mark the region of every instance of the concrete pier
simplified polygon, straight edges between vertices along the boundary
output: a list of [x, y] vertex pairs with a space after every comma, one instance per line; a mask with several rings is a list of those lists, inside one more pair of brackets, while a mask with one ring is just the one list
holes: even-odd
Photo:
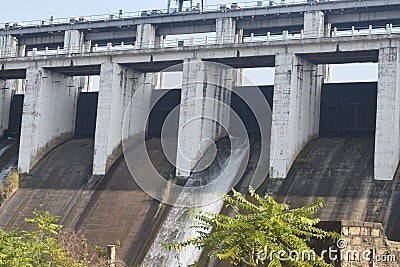
[[[128, 138], [134, 139], [135, 135], [140, 134], [144, 134], [145, 129], [139, 127], [145, 125], [145, 121], [149, 112], [150, 100], [152, 87], [151, 84], [152, 79], [147, 76], [143, 73], [138, 73], [130, 69], [114, 63], [103, 63], [101, 67], [98, 109], [96, 127], [94, 153], [93, 173], [100, 175], [105, 174], [109, 168], [122, 152], [121, 141], [122, 143], [122, 134], [124, 115], [128, 116], [125, 121], [131, 122]], [[145, 87], [140, 97], [141, 102], [131, 103], [135, 106], [129, 109], [130, 113], [126, 114], [129, 104], [135, 91], [141, 86]]]
[[144, 49], [153, 48], [157, 46], [158, 45], [159, 47], [159, 37], [156, 36], [156, 29], [154, 25], [150, 24], [141, 24], [137, 26], [136, 39], [136, 47], [140, 49]]
[[0, 58], [13, 57], [17, 56], [18, 54], [18, 39], [15, 37], [11, 35], [6, 35], [4, 36], [0, 36]]
[[83, 32], [79, 30], [66, 30], [64, 34], [64, 45], [63, 49], [69, 54], [74, 53], [85, 53], [90, 51], [91, 49], [91, 41], [89, 40], [85, 40], [85, 36]]
[[4, 131], [8, 129], [9, 121], [9, 116], [11, 104], [12, 97], [14, 93], [13, 85], [13, 81], [1, 80], [0, 81], [0, 108], [1, 106], [0, 113], [0, 136], [3, 136], [4, 132]]
[[43, 155], [55, 146], [68, 139], [73, 137], [75, 122], [76, 103], [79, 92], [77, 84], [76, 78], [63, 75], [43, 68], [33, 66], [27, 69], [27, 80], [22, 119], [22, 127], [20, 140], [19, 163], [19, 171], [27, 174]]
[[296, 55], [284, 53], [276, 55], [275, 77], [275, 82], [273, 104], [273, 116], [271, 138], [271, 162], [270, 160], [271, 171], [270, 176], [273, 178], [285, 178], [294, 160], [303, 147], [314, 137], [318, 135], [319, 129], [319, 116], [321, 88], [323, 79], [323, 75], [319, 73], [321, 68]]
[[327, 25], [325, 25], [324, 18], [324, 13], [320, 11], [309, 11], [304, 13], [304, 37], [309, 38], [318, 38], [323, 37], [327, 34], [327, 30], [325, 30], [331, 27]]
[[400, 68], [400, 51], [398, 47], [389, 47], [379, 49], [378, 80], [377, 106], [376, 121], [375, 147], [374, 166], [374, 178], [377, 180], [392, 180], [399, 163], [400, 156]]
[[232, 18], [220, 18], [216, 20], [216, 37], [217, 43], [222, 44], [235, 43], [236, 31], [236, 22], [237, 21]]
[[221, 65], [206, 63], [199, 59], [186, 59], [183, 65], [183, 77], [180, 112], [177, 161], [177, 169], [176, 174], [180, 177], [188, 177], [191, 171], [195, 166], [200, 156], [208, 149], [212, 142], [226, 135], [228, 129], [223, 129], [229, 127], [229, 109], [231, 93], [234, 83], [232, 70], [228, 69]]

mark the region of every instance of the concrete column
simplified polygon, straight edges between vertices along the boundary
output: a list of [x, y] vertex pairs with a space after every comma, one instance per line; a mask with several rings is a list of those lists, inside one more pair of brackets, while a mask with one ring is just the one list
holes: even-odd
[[136, 47], [139, 49], [146, 49], [153, 48], [158, 46], [157, 41], [160, 38], [156, 38], [156, 29], [154, 25], [150, 24], [141, 24], [137, 26], [136, 41]]
[[0, 36], [0, 58], [12, 57], [16, 57], [18, 54], [18, 40], [14, 36], [8, 35], [3, 35], [5, 36]]
[[396, 171], [399, 162], [400, 146], [400, 58], [400, 49], [391, 47], [389, 48], [383, 48], [379, 50], [378, 79], [377, 108], [375, 143], [374, 172], [374, 178], [377, 180], [392, 180]]
[[302, 58], [292, 54], [276, 54], [275, 77], [275, 83], [273, 105], [273, 110], [271, 140], [271, 172], [270, 174], [272, 178], [285, 178], [294, 160], [303, 147], [314, 137], [318, 135], [319, 129], [320, 107], [320, 98], [323, 79], [323, 69], [309, 62]]
[[233, 43], [235, 42], [236, 28], [236, 22], [237, 21], [232, 18], [220, 18], [216, 20], [216, 37], [217, 43], [222, 44], [226, 44]]
[[11, 106], [11, 102], [14, 91], [12, 85], [12, 81], [0, 80], [0, 108], [1, 106], [0, 113], [0, 136], [3, 136], [4, 132], [8, 129], [9, 123], [9, 115]]
[[[180, 177], [188, 177], [202, 154], [206, 151], [211, 144], [211, 140], [217, 140], [222, 137], [226, 136], [226, 132], [220, 125], [228, 126], [230, 118], [230, 113], [229, 109], [217, 103], [224, 103], [230, 106], [231, 93], [227, 88], [233, 89], [234, 84], [234, 80], [232, 71], [220, 66], [212, 64], [208, 64], [198, 59], [186, 59], [183, 65], [183, 77], [179, 124], [179, 130], [178, 143], [179, 147], [177, 155], [177, 169], [176, 174]], [[219, 102], [210, 101], [210, 99], [215, 100]]]
[[35, 66], [27, 69], [27, 79], [23, 110], [19, 157], [19, 170], [24, 173], [28, 173], [31, 169], [40, 159], [44, 155], [55, 146], [68, 139], [73, 137], [75, 123], [76, 105], [79, 92], [76, 78], [70, 77]]
[[[124, 115], [129, 116], [125, 119], [131, 122], [128, 138], [134, 143], [135, 135], [142, 134], [145, 129], [140, 129], [140, 125], [145, 125], [145, 121], [149, 112], [152, 86], [152, 79], [147, 77], [146, 74], [139, 73], [115, 63], [103, 63], [101, 67], [98, 107], [95, 138], [94, 153], [93, 174], [102, 175], [106, 173], [116, 159], [119, 157], [122, 152], [121, 142], [122, 142], [122, 134]], [[130, 108], [130, 114], [125, 114], [134, 93], [141, 86], [145, 86], [145, 90], [141, 91], [142, 95], [140, 97], [141, 101], [137, 103], [132, 103], [133, 108]]]
[[70, 54], [73, 53], [80, 53], [84, 52], [85, 47], [84, 36], [83, 32], [82, 32], [78, 30], [67, 30], [65, 31], [64, 42], [64, 51], [65, 51]]
[[324, 37], [325, 33], [324, 14], [323, 12], [319, 11], [309, 11], [304, 13], [304, 37], [307, 38], [315, 38]]

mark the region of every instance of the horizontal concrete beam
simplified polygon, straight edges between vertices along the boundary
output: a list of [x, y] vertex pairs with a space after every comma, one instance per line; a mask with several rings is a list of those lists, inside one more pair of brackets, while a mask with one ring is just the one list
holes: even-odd
[[[326, 57], [326, 61], [317, 63], [332, 62], [331, 56], [339, 51], [339, 55], [346, 56], [348, 62], [354, 62], [354, 58], [348, 58], [354, 52], [355, 57], [359, 57], [361, 53], [367, 55], [371, 53], [369, 57], [374, 57], [376, 50], [382, 47], [400, 46], [400, 34], [392, 34], [390, 35], [379, 35], [310, 39], [281, 41], [253, 43], [232, 44], [205, 46], [182, 47], [158, 49], [138, 50], [115, 51], [92, 53], [41, 57], [35, 58], [26, 57], [22, 58], [8, 58], [0, 60], [1, 68], [0, 75], [7, 76], [7, 71], [21, 69], [25, 69], [33, 65], [37, 65], [46, 68], [52, 68], [71, 67], [88, 66], [98, 65], [109, 61], [111, 57], [113, 62], [124, 65], [129, 65], [133, 68], [144, 71], [148, 63], [151, 67], [151, 71], [160, 69], [164, 66], [169, 66], [182, 61], [186, 58], [192, 58], [195, 56], [204, 60], [212, 61], [231, 60], [238, 63], [243, 62], [244, 67], [260, 66], [259, 59], [271, 57], [278, 53], [288, 53], [314, 56], [323, 58]], [[253, 58], [254, 64], [248, 64], [247, 58]], [[344, 61], [337, 57], [336, 62], [344, 63]], [[265, 67], [270, 66], [269, 61], [265, 61]], [[240, 68], [240, 63], [233, 66]]]
[[85, 66], [78, 66], [74, 67], [74, 66], [65, 67], [61, 67], [47, 68], [48, 69], [58, 73], [60, 73], [66, 76], [85, 76], [96, 75], [100, 75], [100, 73], [101, 65], [89, 65]]
[[[45, 38], [51, 38], [46, 35], [52, 35], [56, 32], [63, 32], [69, 30], [80, 30], [86, 33], [93, 31], [90, 40], [104, 40], [104, 35], [102, 32], [114, 33], [106, 40], [129, 38], [126, 34], [127, 31], [136, 30], [136, 25], [143, 24], [152, 24], [160, 27], [158, 34], [167, 35], [213, 31], [215, 26], [215, 20], [219, 18], [228, 17], [236, 19], [238, 24], [238, 28], [243, 29], [246, 31], [253, 29], [264, 29], [273, 32], [278, 28], [287, 27], [287, 30], [298, 29], [303, 23], [301, 13], [318, 10], [326, 13], [328, 18], [326, 22], [341, 25], [351, 25], [354, 23], [377, 24], [374, 22], [386, 21], [391, 19], [398, 20], [398, 15], [400, 8], [400, 3], [396, 0], [377, 1], [375, 0], [365, 0], [363, 1], [329, 1], [313, 5], [307, 4], [303, 4], [283, 5], [271, 7], [266, 6], [255, 8], [232, 10], [226, 12], [216, 11], [209, 11], [201, 13], [193, 12], [189, 12], [174, 14], [166, 14], [157, 16], [101, 20], [95, 21], [58, 24], [24, 27], [17, 29], [9, 29], [0, 31], [0, 35], [7, 35], [24, 36], [25, 39], [32, 35], [33, 40], [26, 40], [27, 43], [33, 43], [38, 41], [39, 35]], [[97, 38], [95, 35], [103, 36]]]
[[13, 69], [11, 70], [1, 70], [0, 73], [0, 80], [20, 79], [26, 79], [26, 69]]

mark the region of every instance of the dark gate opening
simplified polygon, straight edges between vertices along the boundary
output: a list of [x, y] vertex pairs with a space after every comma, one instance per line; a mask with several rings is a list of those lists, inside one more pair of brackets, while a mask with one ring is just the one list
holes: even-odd
[[[171, 90], [152, 90], [151, 103], [153, 107], [149, 115], [147, 137], [150, 138], [160, 138], [163, 125], [168, 116], [173, 110], [176, 107], [180, 104], [181, 94], [181, 89], [173, 89]], [[179, 123], [179, 113], [175, 113], [178, 114], [175, 121], [170, 121], [176, 125], [169, 125], [168, 129], [176, 129], [176, 132], [166, 133], [165, 132], [166, 136], [170, 135], [176, 135]], [[170, 137], [176, 137], [172, 136]]]
[[247, 95], [246, 97], [252, 98], [251, 96], [252, 92], [257, 98], [259, 95], [254, 94], [255, 90], [260, 90], [264, 96], [270, 107], [272, 112], [273, 96], [274, 85], [269, 86], [256, 86], [258, 87], [250, 86], [236, 87], [233, 91], [231, 99], [231, 106], [234, 112], [236, 112], [245, 126], [249, 137], [256, 138], [260, 138], [260, 130], [259, 125], [254, 114], [252, 110], [255, 107], [251, 107], [238, 95]]
[[23, 109], [24, 98], [24, 94], [14, 94], [12, 98], [10, 109], [9, 118], [9, 123], [8, 128], [4, 135], [7, 137], [11, 137], [15, 138], [19, 136], [20, 136], [21, 130], [22, 117]]
[[321, 101], [320, 126], [320, 135], [331, 136], [340, 135], [371, 135], [375, 134], [376, 122], [377, 84], [377, 82], [361, 82], [357, 83], [338, 83], [324, 84], [322, 88]]
[[94, 138], [95, 136], [96, 122], [97, 114], [98, 96], [98, 92], [81, 92], [78, 97], [76, 114], [75, 127], [75, 133], [74, 138]]

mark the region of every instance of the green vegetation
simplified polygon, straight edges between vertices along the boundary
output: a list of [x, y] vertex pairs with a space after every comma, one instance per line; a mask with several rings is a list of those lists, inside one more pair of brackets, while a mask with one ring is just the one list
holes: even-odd
[[0, 183], [0, 205], [1, 207], [2, 203], [16, 192], [19, 187], [19, 176], [18, 172], [14, 170], [10, 170], [8, 176], [4, 182], [2, 183]]
[[[26, 222], [32, 225], [33, 229], [30, 231], [14, 230], [9, 232], [0, 229], [0, 267], [7, 267], [77, 267], [100, 266], [106, 266], [106, 262], [105, 255], [94, 254], [90, 257], [89, 249], [86, 239], [81, 235], [74, 232], [62, 231], [62, 226], [58, 224], [59, 217], [50, 216], [49, 212], [33, 212], [35, 218], [25, 219]], [[96, 249], [101, 250], [97, 246]]]
[[[162, 244], [167, 250], [181, 250], [189, 246], [194, 246], [200, 248], [207, 248], [209, 258], [215, 258], [228, 261], [233, 265], [245, 264], [249, 266], [266, 266], [271, 267], [282, 266], [282, 262], [286, 262], [291, 266], [332, 266], [311, 249], [307, 243], [310, 239], [340, 238], [337, 233], [325, 231], [315, 226], [319, 221], [315, 216], [316, 212], [325, 205], [322, 198], [302, 208], [292, 209], [287, 205], [278, 203], [270, 196], [261, 197], [251, 189], [249, 200], [238, 192], [233, 191], [233, 196], [227, 195], [223, 196], [228, 207], [232, 209], [235, 216], [231, 217], [221, 214], [211, 214], [197, 210], [191, 211], [191, 215], [196, 219], [193, 227], [197, 229], [198, 236], [177, 244]], [[297, 257], [293, 255], [289, 255], [292, 250], [299, 253], [313, 251], [316, 257]], [[280, 255], [279, 251], [287, 252]]]

